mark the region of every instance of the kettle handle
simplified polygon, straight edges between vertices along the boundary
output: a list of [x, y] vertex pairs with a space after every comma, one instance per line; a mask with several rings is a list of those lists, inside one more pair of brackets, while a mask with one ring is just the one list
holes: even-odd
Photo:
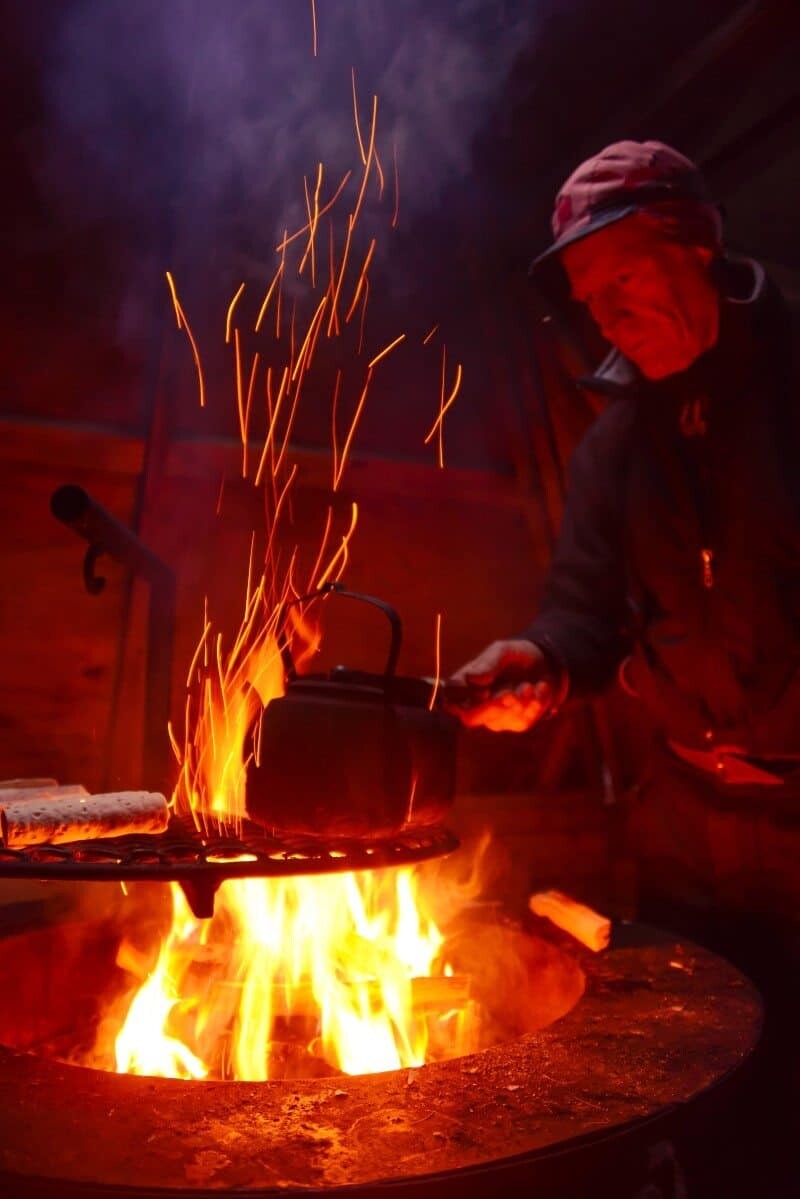
[[312, 592], [296, 598], [281, 606], [277, 623], [277, 641], [287, 680], [292, 681], [298, 676], [285, 630], [285, 615], [289, 608], [318, 598], [327, 594], [335, 594], [367, 603], [382, 610], [391, 624], [391, 637], [389, 653], [383, 677], [388, 681], [395, 676], [402, 640], [402, 624], [398, 612], [384, 601], [372, 596], [349, 591], [336, 581], [331, 581]]

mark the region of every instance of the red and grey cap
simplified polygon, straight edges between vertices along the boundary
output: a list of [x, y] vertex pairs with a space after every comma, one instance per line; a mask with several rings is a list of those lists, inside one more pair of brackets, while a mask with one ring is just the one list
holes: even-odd
[[625, 140], [610, 145], [578, 166], [558, 191], [552, 218], [553, 244], [531, 263], [531, 274], [571, 243], [636, 212], [646, 209], [662, 216], [671, 234], [719, 249], [722, 242], [722, 222], [719, 207], [714, 201], [698, 167], [678, 151], [658, 141], [637, 142]]

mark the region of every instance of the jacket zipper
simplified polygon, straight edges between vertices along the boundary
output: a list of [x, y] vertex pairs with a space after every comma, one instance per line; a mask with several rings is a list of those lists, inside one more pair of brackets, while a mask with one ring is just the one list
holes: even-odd
[[[696, 445], [696, 453], [687, 459], [688, 477], [698, 523], [700, 582], [705, 599], [701, 604], [701, 622], [703, 630], [703, 644], [700, 652], [703, 660], [702, 668], [709, 694], [713, 695], [713, 685], [708, 683], [709, 674], [714, 668], [714, 656], [712, 647], [715, 640], [715, 625], [712, 596], [715, 585], [715, 552], [708, 543], [711, 539], [711, 500], [708, 476], [708, 453], [707, 440], [703, 436]], [[703, 714], [708, 718], [707, 737], [709, 729], [713, 731], [714, 721], [712, 712], [706, 709]]]
[[709, 590], [713, 588], [714, 584], [713, 561], [714, 556], [713, 550], [707, 547], [703, 547], [700, 551], [701, 564], [702, 568], [702, 582], [705, 589]]

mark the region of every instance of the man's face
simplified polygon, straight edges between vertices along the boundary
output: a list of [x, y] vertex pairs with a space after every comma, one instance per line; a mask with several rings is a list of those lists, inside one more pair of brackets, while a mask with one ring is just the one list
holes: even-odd
[[682, 244], [665, 236], [652, 217], [636, 214], [608, 226], [566, 247], [560, 255], [575, 299], [586, 304], [604, 337], [634, 363], [646, 378], [656, 381], [687, 368], [699, 355], [716, 343], [719, 323], [719, 295], [707, 272], [712, 253], [704, 248]]

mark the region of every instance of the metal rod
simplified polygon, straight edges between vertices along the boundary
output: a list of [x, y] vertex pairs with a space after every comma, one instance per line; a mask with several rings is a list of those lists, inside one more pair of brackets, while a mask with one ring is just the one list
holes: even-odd
[[102, 588], [102, 583], [93, 572], [97, 556], [105, 553], [145, 580], [150, 588], [149, 598], [145, 674], [144, 744], [143, 760], [145, 785], [151, 789], [169, 792], [170, 756], [167, 728], [170, 712], [173, 649], [176, 618], [176, 583], [174, 572], [132, 532], [78, 486], [66, 485], [56, 489], [51, 498], [51, 510], [54, 516], [90, 544], [83, 570], [87, 589], [96, 595]]

